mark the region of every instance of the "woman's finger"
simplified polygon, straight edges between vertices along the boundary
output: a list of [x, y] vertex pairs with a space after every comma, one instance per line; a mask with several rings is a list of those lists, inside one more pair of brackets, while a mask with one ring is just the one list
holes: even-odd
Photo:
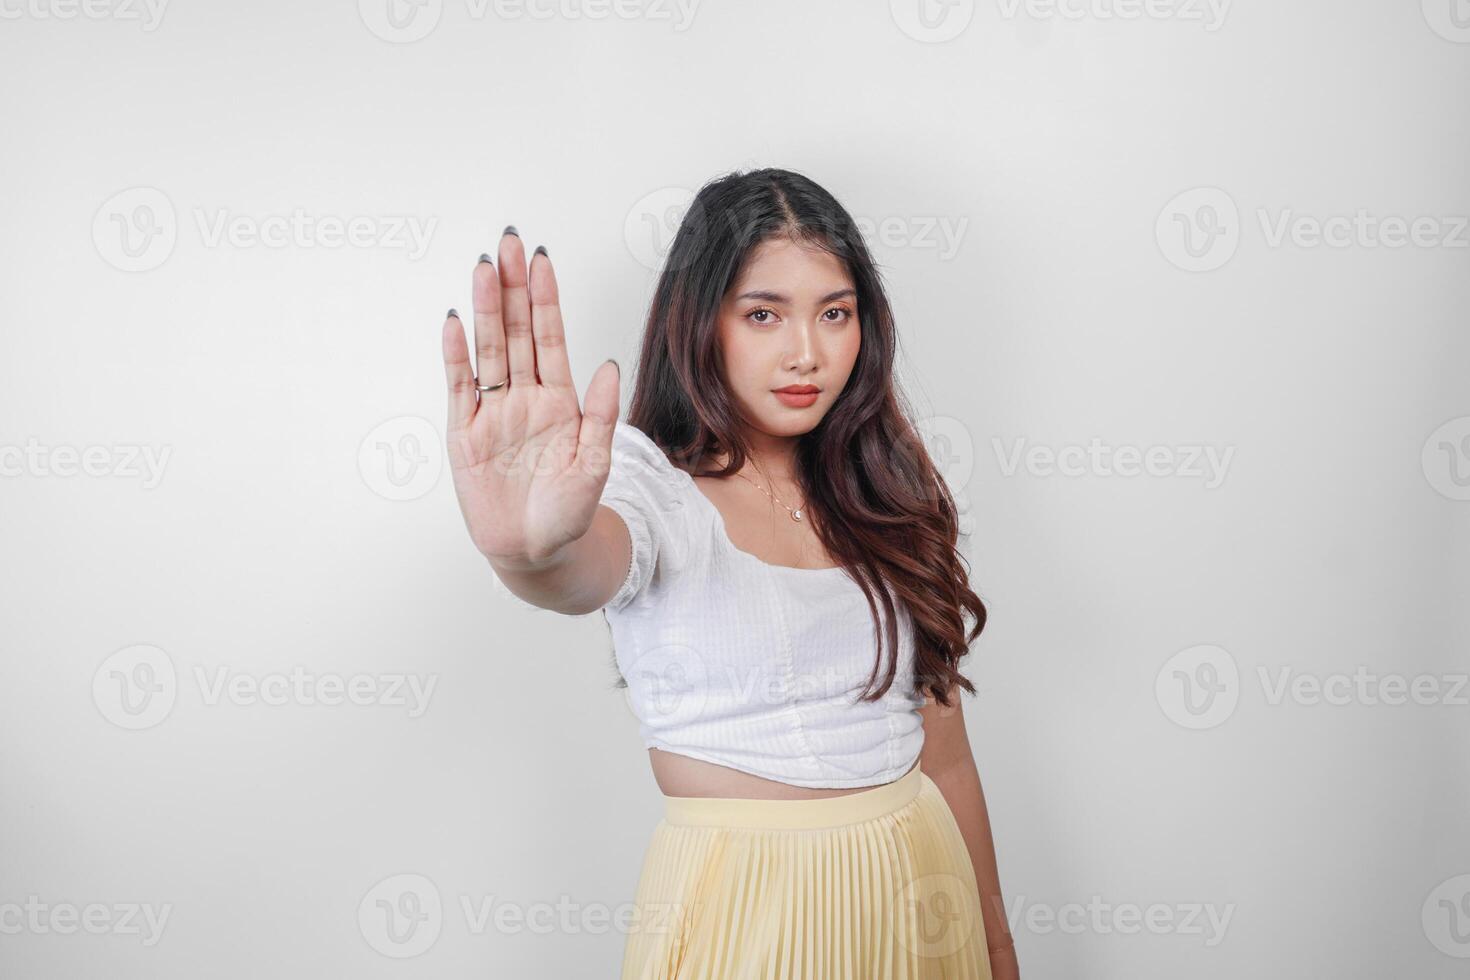
[[499, 248], [499, 273], [501, 309], [511, 385], [530, 385], [535, 383], [536, 369], [524, 249], [518, 234], [509, 229], [502, 236]]
[[[495, 385], [507, 377], [506, 340], [502, 325], [501, 296], [500, 283], [495, 266], [487, 256], [482, 256], [472, 273], [473, 285], [474, 329], [476, 352], [476, 372], [480, 385]], [[502, 388], [486, 394], [503, 394], [506, 389]]]
[[603, 363], [594, 374], [588, 385], [583, 404], [576, 460], [577, 468], [581, 473], [599, 483], [607, 476], [611, 462], [611, 446], [619, 409], [620, 368], [615, 361], [610, 360]]
[[452, 309], [448, 312], [442, 331], [442, 344], [449, 398], [448, 427], [450, 431], [467, 427], [474, 416], [476, 409], [475, 381], [471, 366], [462, 323], [456, 311]]
[[529, 275], [530, 308], [533, 328], [536, 369], [543, 386], [571, 389], [572, 380], [559, 301], [559, 292], [553, 268], [544, 249], [539, 247], [531, 259]]

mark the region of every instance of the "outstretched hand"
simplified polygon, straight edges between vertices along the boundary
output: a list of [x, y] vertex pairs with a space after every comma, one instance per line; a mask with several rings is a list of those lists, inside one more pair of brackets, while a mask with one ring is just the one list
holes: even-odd
[[[555, 274], [545, 250], [538, 248], [527, 270], [522, 240], [509, 228], [501, 237], [497, 261], [483, 255], [473, 272], [475, 363], [472, 369], [461, 320], [452, 309], [443, 327], [443, 348], [449, 399], [447, 442], [456, 495], [474, 545], [497, 566], [510, 569], [532, 569], [552, 562], [561, 548], [583, 536], [591, 524], [609, 471], [613, 432], [618, 413], [620, 377], [617, 363], [608, 360], [594, 372], [581, 407], [572, 381]], [[476, 378], [481, 386], [504, 384], [490, 391], [477, 391]]]

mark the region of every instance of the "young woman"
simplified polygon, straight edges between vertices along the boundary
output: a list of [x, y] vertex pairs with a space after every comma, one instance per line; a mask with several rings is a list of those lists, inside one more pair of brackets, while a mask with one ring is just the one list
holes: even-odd
[[894, 391], [894, 320], [873, 262], [851, 217], [829, 193], [798, 173], [767, 169], [725, 176], [700, 189], [671, 246], [648, 318], [627, 422], [618, 422], [620, 370], [611, 360], [595, 370], [580, 408], [569, 369], [555, 273], [543, 246], [527, 264], [514, 227], [502, 234], [497, 261], [483, 255], [473, 275], [475, 363], [453, 309], [442, 332], [449, 393], [448, 446], [457, 496], [472, 540], [514, 595], [568, 615], [603, 610], [666, 810], [645, 855], [622, 965], [623, 980], [690, 978], [1016, 978], [1019, 972], [1004, 915], [986, 806], [964, 726], [959, 690], [975, 691], [956, 668], [986, 620], [959, 553], [956, 509]]

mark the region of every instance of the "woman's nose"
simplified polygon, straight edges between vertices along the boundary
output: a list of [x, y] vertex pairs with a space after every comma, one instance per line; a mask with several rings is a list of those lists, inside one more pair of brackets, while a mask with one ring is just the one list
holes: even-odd
[[802, 323], [796, 326], [792, 349], [788, 357], [790, 368], [801, 371], [808, 371], [815, 368], [818, 359], [817, 342], [814, 325]]

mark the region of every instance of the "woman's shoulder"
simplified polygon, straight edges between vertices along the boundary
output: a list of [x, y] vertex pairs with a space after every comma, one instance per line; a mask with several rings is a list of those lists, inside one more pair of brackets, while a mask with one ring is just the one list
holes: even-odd
[[620, 468], [630, 475], [640, 475], [671, 487], [682, 487], [689, 481], [688, 475], [676, 467], [663, 450], [644, 432], [632, 424], [619, 420], [615, 424], [612, 442], [612, 468], [616, 470]]
[[708, 516], [695, 498], [698, 493], [689, 474], [675, 466], [664, 451], [644, 431], [620, 420], [614, 428], [609, 472], [600, 502], [619, 514], [628, 528], [633, 549], [627, 579], [608, 607], [616, 612], [651, 586], [653, 601], [659, 601], [675, 578], [664, 578], [655, 573], [656, 566], [668, 572], [688, 570], [709, 552]]
[[665, 509], [682, 509], [693, 486], [691, 477], [676, 466], [650, 436], [634, 425], [620, 420], [614, 426], [610, 467], [605, 497], [637, 497]]
[[626, 421], [620, 419], [615, 422], [612, 442], [614, 453], [622, 452], [652, 466], [670, 469], [676, 469], [664, 451], [641, 429]]

